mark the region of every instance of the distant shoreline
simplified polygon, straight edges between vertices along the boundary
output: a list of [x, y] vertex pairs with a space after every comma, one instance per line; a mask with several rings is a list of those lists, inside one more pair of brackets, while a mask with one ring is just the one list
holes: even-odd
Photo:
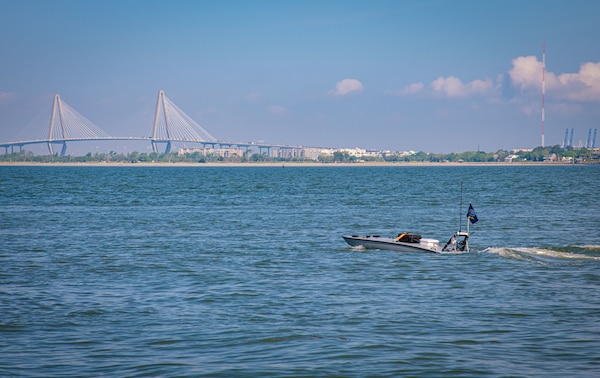
[[[553, 162], [462, 162], [378, 162], [353, 163], [337, 163], [283, 162], [256, 163], [252, 162], [242, 163], [200, 163], [178, 162], [174, 163], [162, 162], [153, 162], [149, 163], [143, 162], [138, 163], [120, 162], [30, 162], [0, 162], [0, 166], [72, 166], [95, 167], [280, 167], [284, 168], [303, 167], [404, 167], [454, 166], [532, 166], [562, 166], [573, 165], [573, 163]], [[586, 165], [590, 163], [579, 163], [575, 165]]]

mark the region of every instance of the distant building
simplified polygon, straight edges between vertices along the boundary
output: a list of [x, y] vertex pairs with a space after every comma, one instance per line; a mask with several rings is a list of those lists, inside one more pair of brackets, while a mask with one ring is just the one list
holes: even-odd
[[306, 148], [302, 148], [301, 152], [301, 156], [305, 159], [314, 160], [316, 161], [321, 153], [321, 149], [319, 148], [314, 148], [308, 147]]
[[222, 148], [218, 149], [208, 148], [182, 148], [177, 151], [181, 155], [192, 154], [197, 153], [203, 156], [214, 155], [226, 158], [229, 157], [237, 156], [241, 157], [244, 156], [244, 150], [237, 148]]
[[322, 148], [321, 150], [320, 148], [320, 153], [318, 154], [323, 155], [328, 157], [332, 157], [334, 152], [335, 152], [335, 149], [326, 148]]
[[515, 154], [520, 152], [524, 152], [525, 153], [533, 151], [533, 149], [514, 148], [513, 150], [512, 148], [512, 153]]
[[300, 150], [296, 148], [291, 147], [289, 148], [285, 148], [283, 147], [276, 150], [276, 157], [285, 159], [294, 158], [300, 157]]

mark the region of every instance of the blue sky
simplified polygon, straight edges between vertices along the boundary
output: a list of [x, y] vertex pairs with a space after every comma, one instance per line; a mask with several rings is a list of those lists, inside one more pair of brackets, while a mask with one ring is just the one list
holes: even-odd
[[574, 145], [587, 138], [588, 129], [600, 127], [600, 1], [438, 1], [149, 1], [62, 1], [0, 0], [0, 142], [46, 134], [54, 92], [59, 93], [64, 101], [112, 136], [138, 136], [151, 131], [159, 89], [219, 141], [263, 141], [282, 144], [444, 152], [529, 148], [541, 145], [541, 77], [542, 45], [546, 41], [545, 145], [562, 145], [566, 127], [574, 129]]

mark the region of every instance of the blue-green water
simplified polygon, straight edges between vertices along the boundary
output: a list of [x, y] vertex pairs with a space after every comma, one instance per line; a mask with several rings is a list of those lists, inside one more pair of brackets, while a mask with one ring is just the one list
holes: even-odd
[[[246, 376], [251, 377], [280, 376], [420, 376], [512, 376], [597, 377], [600, 369], [600, 166], [465, 167], [284, 167], [0, 167], [0, 376]], [[340, 237], [345, 233], [393, 235], [407, 230], [444, 241], [466, 221], [466, 207], [472, 202], [480, 221], [472, 226], [471, 254], [443, 255], [350, 249]], [[463, 205], [460, 211], [460, 182], [463, 186]]]

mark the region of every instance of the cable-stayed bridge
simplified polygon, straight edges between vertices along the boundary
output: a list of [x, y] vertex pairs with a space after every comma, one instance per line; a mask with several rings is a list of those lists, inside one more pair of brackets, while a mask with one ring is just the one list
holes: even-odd
[[54, 148], [55, 144], [61, 146], [60, 156], [65, 156], [68, 143], [86, 141], [108, 141], [115, 140], [146, 141], [150, 142], [154, 152], [159, 153], [159, 144], [166, 144], [165, 152], [170, 153], [173, 142], [183, 142], [201, 144], [205, 147], [208, 145], [212, 147], [257, 147], [261, 153], [264, 148], [268, 151], [272, 148], [298, 149], [303, 147], [272, 144], [263, 144], [232, 142], [219, 141], [203, 128], [175, 104], [160, 89], [158, 97], [153, 126], [148, 137], [120, 136], [111, 136], [62, 100], [59, 94], [55, 94], [52, 107], [49, 127], [45, 138], [7, 142], [0, 143], [0, 147], [4, 147], [6, 154], [14, 152], [16, 146], [20, 153], [25, 145], [46, 144], [51, 155], [55, 154]]

